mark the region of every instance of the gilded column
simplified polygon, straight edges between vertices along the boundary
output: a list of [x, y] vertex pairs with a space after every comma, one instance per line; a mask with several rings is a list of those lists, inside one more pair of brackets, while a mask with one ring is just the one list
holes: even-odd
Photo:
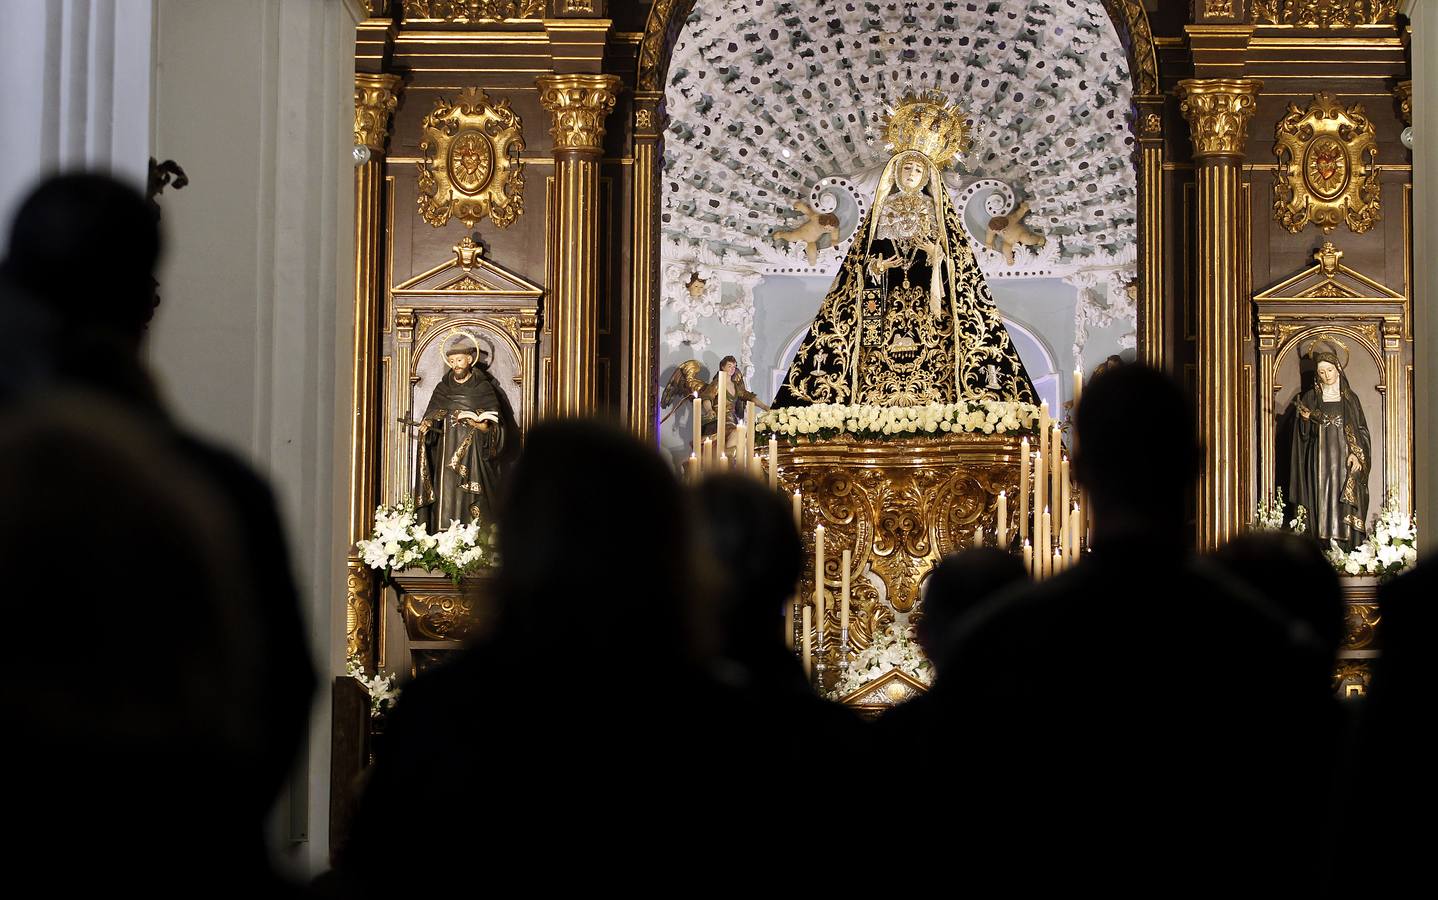
[[1163, 111], [1164, 95], [1135, 96], [1138, 113], [1137, 133], [1139, 144], [1139, 191], [1138, 206], [1140, 217], [1138, 335], [1140, 360], [1160, 370], [1165, 366], [1165, 296], [1163, 280], [1163, 231], [1164, 219], [1163, 164], [1164, 158]]
[[599, 199], [599, 172], [606, 118], [615, 105], [621, 79], [612, 74], [545, 74], [537, 79], [540, 103], [552, 114], [555, 173], [554, 226], [551, 230], [554, 263], [547, 310], [552, 332], [550, 387], [548, 408], [551, 415], [566, 416], [593, 414], [598, 408], [596, 367], [600, 261], [598, 257]]
[[354, 350], [352, 360], [352, 409], [350, 455], [349, 552], [347, 557], [346, 632], [347, 653], [373, 668], [377, 583], [375, 575], [354, 548], [355, 542], [368, 536], [378, 495], [378, 363], [380, 323], [383, 291], [382, 242], [383, 157], [391, 114], [398, 103], [399, 75], [359, 73], [355, 74], [355, 259]]
[[644, 440], [657, 440], [658, 392], [657, 344], [658, 326], [658, 257], [655, 240], [660, 194], [660, 167], [662, 160], [662, 92], [644, 91], [635, 95], [632, 240], [633, 244], [630, 322], [629, 373], [629, 405], [627, 419], [633, 432]]
[[1236, 534], [1244, 518], [1240, 479], [1243, 449], [1239, 446], [1242, 423], [1242, 374], [1240, 357], [1242, 329], [1249, 319], [1241, 269], [1246, 255], [1240, 241], [1242, 230], [1241, 179], [1248, 124], [1253, 114], [1261, 81], [1244, 79], [1192, 79], [1179, 82], [1180, 110], [1190, 125], [1197, 190], [1197, 308], [1200, 435], [1204, 446], [1204, 462], [1199, 485], [1198, 522], [1200, 548], [1218, 547]]

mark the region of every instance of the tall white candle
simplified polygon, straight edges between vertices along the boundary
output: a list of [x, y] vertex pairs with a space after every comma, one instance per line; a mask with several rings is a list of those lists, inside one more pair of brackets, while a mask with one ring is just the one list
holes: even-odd
[[[852, 564], [852, 549], [844, 548], [842, 555], [841, 594], [841, 631], [847, 635], [849, 627], [850, 600], [851, 582], [850, 568]], [[840, 649], [846, 651], [848, 647]]]
[[1061, 464], [1060, 490], [1058, 510], [1063, 519], [1060, 530], [1063, 538], [1060, 543], [1067, 553], [1068, 540], [1070, 500], [1069, 462], [1067, 456], [1063, 456]]
[[1045, 454], [1043, 448], [1045, 442], [1041, 440], [1039, 444], [1040, 448], [1035, 454], [1034, 479], [1034, 494], [1033, 507], [1035, 519], [1034, 545], [1037, 549], [1046, 546], [1044, 533], [1040, 529], [1042, 512], [1047, 505], [1047, 480], [1045, 470]]
[[997, 542], [1000, 550], [1005, 550], [1008, 544], [1007, 535], [1008, 518], [1006, 492], [1002, 490], [997, 499]]
[[1051, 515], [1049, 509], [1045, 507], [1042, 516], [1039, 532], [1039, 541], [1036, 545], [1036, 554], [1044, 571], [1042, 575], [1046, 576], [1053, 573], [1049, 569], [1049, 549], [1052, 545], [1052, 534]]
[[737, 470], [743, 465], [746, 458], [747, 442], [746, 429], [743, 421], [735, 424], [734, 435], [735, 449], [732, 462], [734, 468]]
[[1042, 400], [1040, 406], [1038, 435], [1040, 444], [1045, 440], [1048, 434], [1050, 416], [1047, 401]]
[[797, 489], [793, 492], [792, 499], [792, 507], [796, 528], [802, 529], [802, 507], [801, 492]]
[[722, 469], [727, 453], [726, 433], [727, 429], [728, 394], [728, 375], [721, 370], [717, 383], [716, 406], [717, 415], [716, 434], [716, 445], [717, 449], [716, 466]]
[[698, 392], [694, 392], [692, 403], [692, 450], [697, 455], [701, 451], [702, 439], [702, 401], [699, 396]]
[[1023, 556], [1025, 568], [1031, 578], [1035, 577], [1034, 567], [1033, 548], [1030, 541], [1024, 539], [1023, 546]]
[[795, 646], [794, 631], [794, 612], [795, 598], [791, 596], [785, 606], [784, 627], [785, 642], [789, 651], [792, 652]]
[[1071, 417], [1077, 409], [1083, 386], [1083, 378], [1081, 368], [1076, 367], [1073, 373], [1073, 388], [1071, 412]]
[[981, 525], [976, 527], [974, 535], [973, 547], [982, 547], [984, 542], [983, 535], [983, 529]]
[[802, 612], [801, 630], [802, 636], [802, 658], [803, 666], [806, 677], [812, 677], [812, 653], [813, 639], [811, 634], [812, 622], [812, 607], [804, 604]]
[[[1057, 504], [1060, 499], [1061, 460], [1063, 451], [1061, 432], [1059, 424], [1055, 422], [1051, 428], [1051, 449], [1049, 459], [1049, 473], [1050, 477], [1049, 496], [1049, 504]], [[1057, 531], [1061, 521], [1063, 507], [1059, 506], [1058, 511], [1059, 518], [1054, 522], [1055, 528], [1054, 535], [1057, 536]]]
[[816, 611], [820, 612], [820, 621], [822, 626], [822, 613], [826, 608], [823, 590], [825, 558], [825, 527], [821, 524], [817, 524], [815, 531], [815, 591], [814, 595]]
[[1021, 541], [1027, 539], [1029, 535], [1029, 525], [1028, 521], [1029, 511], [1030, 471], [1029, 442], [1026, 436], [1021, 440], [1021, 465], [1019, 483], [1019, 537]]
[[778, 445], [776, 436], [771, 436], [769, 440], [768, 457], [768, 463], [769, 467], [768, 476], [769, 485], [771, 489], [777, 490], [778, 482], [777, 476], [778, 472], [777, 457]]

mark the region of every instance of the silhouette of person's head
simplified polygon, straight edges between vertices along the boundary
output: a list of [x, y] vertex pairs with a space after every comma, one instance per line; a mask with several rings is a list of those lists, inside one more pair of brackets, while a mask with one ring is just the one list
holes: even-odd
[[732, 649], [736, 644], [779, 643], [781, 635], [775, 623], [785, 601], [793, 595], [801, 571], [803, 550], [790, 507], [779, 495], [752, 478], [731, 474], [706, 478], [695, 490], [703, 542], [715, 565], [720, 618], [725, 642]]
[[[154, 270], [162, 247], [155, 213], [138, 191], [108, 176], [88, 173], [59, 175], [45, 180], [22, 203], [12, 225], [3, 271], [6, 278], [55, 315], [66, 329], [137, 343], [153, 315], [156, 302]], [[96, 274], [96, 278], [57, 277], [79, 265]]]
[[533, 428], [509, 479], [499, 515], [501, 638], [530, 645], [541, 641], [552, 650], [546, 656], [562, 665], [570, 650], [593, 652], [620, 644], [638, 654], [683, 654], [691, 647], [687, 607], [692, 551], [691, 530], [679, 486], [657, 453], [618, 429], [598, 422], [573, 420], [543, 423]]
[[1157, 527], [1161, 539], [1181, 527], [1185, 497], [1197, 474], [1200, 455], [1191, 405], [1180, 387], [1166, 375], [1142, 365], [1128, 364], [1106, 371], [1092, 379], [1076, 411], [1074, 467], [1078, 481], [1087, 489], [1094, 512], [1096, 537], [1117, 527], [1147, 530]]
[[967, 613], [1006, 587], [1023, 581], [1027, 576], [1023, 563], [1014, 557], [995, 548], [969, 548], [950, 555], [941, 560], [927, 580], [922, 606], [923, 614], [916, 625], [916, 637], [922, 649], [936, 669], [942, 669], [944, 653], [950, 636], [959, 620]]
[[1254, 532], [1240, 535], [1214, 553], [1214, 558], [1224, 569], [1244, 582], [1275, 608], [1311, 632], [1311, 640], [1321, 647], [1321, 675], [1326, 683], [1344, 636], [1344, 603], [1339, 577], [1315, 541], [1286, 532]]

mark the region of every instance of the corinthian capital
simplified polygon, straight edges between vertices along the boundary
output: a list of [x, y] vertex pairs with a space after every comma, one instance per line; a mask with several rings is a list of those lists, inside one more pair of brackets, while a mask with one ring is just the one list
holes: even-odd
[[1412, 82], [1410, 80], [1400, 82], [1395, 86], [1394, 95], [1398, 102], [1401, 121], [1406, 126], [1412, 126]]
[[619, 76], [592, 74], [541, 75], [537, 80], [540, 103], [553, 115], [554, 123], [551, 129], [555, 150], [575, 150], [601, 153], [605, 131], [604, 121], [615, 106], [620, 84]]
[[1242, 156], [1247, 139], [1247, 127], [1256, 107], [1256, 99], [1263, 83], [1255, 79], [1190, 79], [1179, 82], [1177, 94], [1181, 102], [1180, 110], [1190, 126], [1194, 157], [1198, 159], [1221, 156]]
[[356, 146], [364, 146], [376, 153], [383, 153], [388, 135], [390, 115], [397, 106], [400, 76], [388, 74], [355, 73], [355, 120], [354, 133]]

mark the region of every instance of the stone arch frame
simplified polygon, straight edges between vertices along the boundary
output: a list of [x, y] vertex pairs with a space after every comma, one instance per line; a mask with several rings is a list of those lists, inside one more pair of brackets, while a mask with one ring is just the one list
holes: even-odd
[[[633, 429], [642, 436], [657, 440], [659, 268], [659, 226], [665, 87], [669, 63], [678, 36], [698, 0], [653, 0], [639, 47], [632, 123], [634, 138], [632, 257], [629, 420]], [[1138, 184], [1137, 212], [1139, 289], [1137, 341], [1138, 358], [1154, 366], [1163, 367], [1164, 328], [1162, 318], [1162, 225], [1163, 97], [1159, 84], [1156, 49], [1148, 17], [1141, 0], [1101, 0], [1127, 56], [1134, 90], [1130, 122], [1137, 144], [1134, 159]]]

